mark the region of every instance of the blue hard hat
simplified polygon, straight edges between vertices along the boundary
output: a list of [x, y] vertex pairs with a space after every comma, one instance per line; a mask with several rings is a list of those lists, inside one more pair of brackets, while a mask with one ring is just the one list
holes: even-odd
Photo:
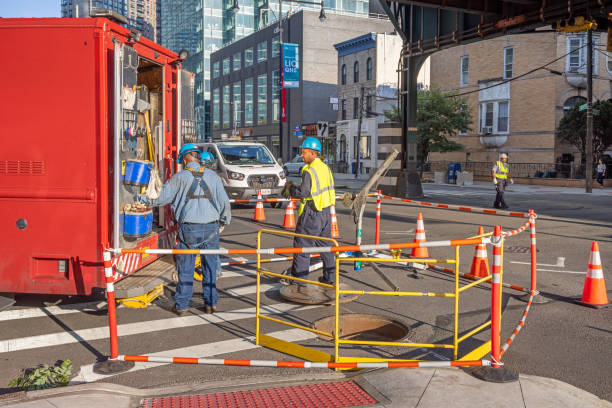
[[211, 153], [207, 152], [203, 152], [200, 156], [200, 162], [206, 164], [212, 164], [214, 161], [214, 159]]
[[303, 142], [301, 146], [299, 147], [302, 149], [309, 149], [314, 150], [320, 152], [322, 148], [321, 143], [317, 138], [313, 137], [307, 137]]
[[200, 153], [200, 151], [196, 145], [192, 143], [187, 143], [182, 146], [179, 152], [178, 158], [177, 159], [177, 163], [181, 163], [184, 156], [185, 155], [189, 153], [196, 152]]

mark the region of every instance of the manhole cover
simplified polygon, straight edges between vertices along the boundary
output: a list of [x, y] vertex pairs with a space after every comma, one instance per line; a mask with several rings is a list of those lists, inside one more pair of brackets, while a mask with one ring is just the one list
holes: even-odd
[[[531, 252], [531, 248], [526, 246], [504, 246], [504, 252], [511, 253], [529, 253]], [[536, 248], [536, 252], [540, 252], [540, 250]]]
[[[339, 324], [339, 337], [344, 340], [373, 341], [398, 341], [407, 336], [409, 329], [402, 323], [396, 320], [383, 316], [371, 314], [341, 314]], [[314, 329], [334, 334], [334, 316], [329, 316], [318, 320], [313, 323]], [[322, 339], [330, 341], [334, 339], [325, 336], [318, 336]]]

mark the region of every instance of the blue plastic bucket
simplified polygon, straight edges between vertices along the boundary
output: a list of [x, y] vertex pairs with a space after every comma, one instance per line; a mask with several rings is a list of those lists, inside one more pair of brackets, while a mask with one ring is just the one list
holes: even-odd
[[121, 228], [126, 239], [137, 239], [145, 236], [152, 231], [153, 217], [152, 210], [142, 212], [128, 211], [121, 214], [120, 219]]
[[146, 186], [148, 183], [150, 178], [152, 166], [152, 162], [148, 161], [136, 160], [127, 160], [125, 164], [125, 171], [123, 175], [123, 180], [125, 184], [140, 186]]

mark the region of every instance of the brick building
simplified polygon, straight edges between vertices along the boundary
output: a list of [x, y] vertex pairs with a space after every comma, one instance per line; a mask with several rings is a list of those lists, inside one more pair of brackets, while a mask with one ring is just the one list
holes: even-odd
[[[560, 120], [566, 112], [578, 102], [586, 101], [586, 62], [587, 56], [586, 33], [566, 34], [545, 30], [532, 33], [511, 35], [451, 48], [431, 54], [431, 87], [465, 94], [473, 119], [472, 128], [451, 139], [465, 146], [464, 151], [441, 154], [431, 152], [429, 161], [494, 162], [501, 152], [509, 153], [511, 163], [531, 163], [580, 162], [580, 154], [575, 147], [560, 143], [556, 136], [556, 129]], [[605, 52], [606, 34], [593, 33], [593, 51], [593, 90], [594, 100], [612, 98], [612, 58]], [[529, 72], [545, 64], [546, 68]]]

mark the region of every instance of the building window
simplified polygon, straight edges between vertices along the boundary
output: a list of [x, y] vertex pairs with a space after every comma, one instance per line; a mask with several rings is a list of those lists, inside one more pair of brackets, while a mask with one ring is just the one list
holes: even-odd
[[267, 60], [267, 41], [263, 41], [257, 45], [257, 62], [259, 63]]
[[233, 122], [235, 127], [241, 126], [242, 119], [241, 96], [241, 82], [235, 82], [233, 85]]
[[499, 101], [497, 102], [484, 102], [480, 104], [479, 121], [479, 129], [481, 134], [490, 134], [509, 133], [509, 121], [510, 117], [509, 106], [509, 101]]
[[220, 127], [220, 89], [216, 87], [213, 91], [213, 129], [219, 129]]
[[346, 137], [343, 133], [340, 137], [340, 141], [338, 149], [338, 161], [341, 162], [346, 162], [346, 147], [347, 149], [346, 141]]
[[513, 47], [509, 47], [504, 49], [504, 74], [503, 78], [505, 79], [509, 79], [513, 77]]
[[220, 73], [220, 65], [219, 61], [213, 63], [213, 78], [215, 78], [219, 77]]
[[357, 157], [357, 152], [361, 153], [360, 159], [371, 159], [371, 136], [362, 135], [360, 143], [359, 142], [360, 147], [358, 150], [357, 145], [358, 136], [354, 136], [353, 149], [353, 158], [356, 159]]
[[253, 49], [252, 47], [245, 50], [244, 63], [244, 65], [245, 67], [250, 66], [253, 64]]
[[233, 71], [237, 71], [241, 69], [241, 54], [240, 52], [233, 54], [233, 58], [232, 67]]
[[461, 59], [461, 69], [460, 86], [467, 86], [468, 84], [469, 61], [469, 56], [462, 56]]
[[224, 58], [223, 61], [223, 75], [225, 75], [229, 74], [230, 70], [230, 62], [229, 58]]
[[371, 57], [367, 59], [367, 65], [366, 70], [367, 68], [366, 74], [367, 80], [371, 80], [372, 79], [372, 75], [373, 67], [372, 59]]
[[[467, 133], [467, 127], [465, 128], [459, 129], [459, 135], [466, 135]], [[461, 104], [460, 108], [460, 112], [467, 110], [468, 106], [467, 104]]]
[[353, 98], [353, 119], [358, 119], [359, 113], [359, 98]]
[[574, 96], [567, 99], [564, 104], [563, 107], [564, 116], [566, 116], [572, 108], [574, 108], [577, 104], [580, 105], [587, 103], [587, 99], [583, 97], [578, 96]]
[[369, 96], [366, 96], [366, 115], [370, 116], [373, 111], [372, 108], [372, 102], [373, 98], [371, 95], [367, 95]]
[[224, 85], [223, 88], [223, 128], [226, 129], [230, 127], [230, 86], [228, 85]]
[[280, 119], [280, 103], [281, 91], [280, 76], [280, 72], [281, 71], [277, 70], [272, 72], [272, 119], [274, 123], [278, 123]]
[[341, 74], [341, 83], [342, 85], [346, 85], [347, 69], [345, 64], [342, 65]]
[[254, 95], [253, 88], [253, 78], [249, 78], [245, 80], [245, 125], [253, 125], [253, 99]]
[[[566, 72], [586, 74], [586, 70], [587, 50], [585, 46], [587, 41], [586, 34], [575, 34], [573, 35], [568, 35], [566, 41], [566, 51], [568, 54], [566, 58]], [[598, 37], [595, 33], [593, 36], [593, 74], [597, 75], [597, 55]]]
[[281, 52], [280, 47], [280, 40], [279, 36], [275, 36], [272, 40], [272, 57], [276, 57], [280, 55]]
[[606, 53], [606, 66], [608, 73], [612, 74], [612, 58], [610, 53]]
[[342, 99], [341, 104], [341, 120], [346, 120], [347, 117], [346, 112], [347, 114], [346, 107], [347, 103], [346, 99]]
[[257, 91], [258, 95], [257, 114], [257, 125], [263, 125], [267, 123], [267, 97], [268, 93], [267, 88], [267, 74], [257, 76]]
[[357, 60], [354, 64], [354, 83], [360, 82], [359, 81], [359, 63]]

